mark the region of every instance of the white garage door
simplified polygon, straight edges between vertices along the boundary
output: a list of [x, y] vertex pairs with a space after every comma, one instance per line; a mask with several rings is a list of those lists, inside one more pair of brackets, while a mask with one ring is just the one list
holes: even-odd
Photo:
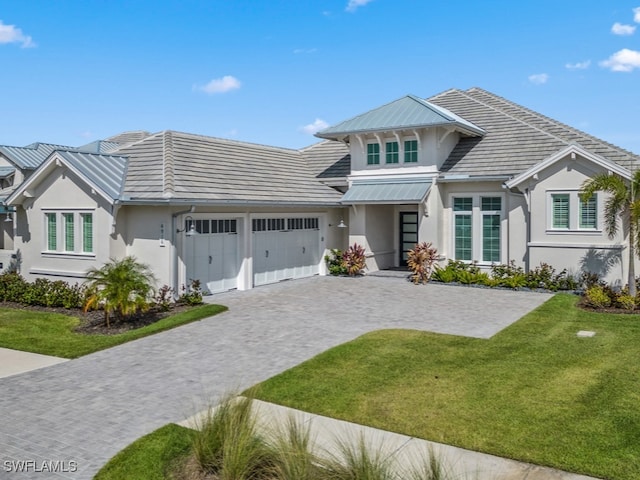
[[319, 220], [316, 216], [306, 218], [276, 218], [254, 219], [252, 223], [253, 239], [253, 261], [254, 285], [257, 286], [277, 282], [282, 280], [300, 278], [319, 274], [320, 252], [320, 241]]
[[[199, 219], [193, 221], [197, 235], [186, 237], [187, 273], [187, 280], [194, 279], [200, 280], [203, 291], [215, 293], [237, 288], [238, 275], [240, 267], [237, 228], [237, 221], [232, 219], [221, 220], [217, 219]], [[187, 232], [192, 225], [185, 225]]]

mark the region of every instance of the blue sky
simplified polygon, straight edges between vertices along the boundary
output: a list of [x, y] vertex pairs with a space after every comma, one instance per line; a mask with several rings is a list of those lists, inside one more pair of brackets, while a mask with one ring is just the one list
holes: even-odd
[[37, 141], [76, 146], [128, 130], [175, 130], [298, 149], [318, 141], [309, 132], [321, 125], [331, 125], [410, 93], [426, 98], [447, 89], [477, 86], [640, 154], [640, 1], [567, 0], [438, 2], [425, 0], [142, 1], [0, 0], [0, 102], [0, 145], [24, 145]]

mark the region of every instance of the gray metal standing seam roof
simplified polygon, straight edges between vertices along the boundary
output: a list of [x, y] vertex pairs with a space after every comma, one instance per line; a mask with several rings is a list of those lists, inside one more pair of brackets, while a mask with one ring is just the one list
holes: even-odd
[[87, 179], [114, 200], [119, 199], [127, 168], [127, 157], [119, 155], [95, 154], [69, 150], [58, 150], [56, 153]]
[[467, 120], [444, 108], [412, 95], [408, 95], [397, 100], [315, 133], [319, 138], [336, 139], [349, 134], [426, 127], [451, 125], [462, 129], [471, 134], [478, 135], [483, 135], [485, 131]]
[[5, 146], [0, 146], [0, 152], [10, 159], [19, 169], [36, 169], [55, 149], [73, 149], [73, 147], [42, 143], [34, 143], [25, 147]]

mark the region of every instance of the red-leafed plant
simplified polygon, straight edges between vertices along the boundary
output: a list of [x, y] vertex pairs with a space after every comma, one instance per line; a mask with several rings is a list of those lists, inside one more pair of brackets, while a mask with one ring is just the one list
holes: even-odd
[[342, 258], [347, 270], [348, 276], [353, 276], [360, 275], [366, 267], [365, 248], [355, 243], [353, 245], [348, 247], [348, 249], [344, 251]]
[[409, 249], [407, 263], [409, 270], [412, 272], [411, 279], [415, 284], [428, 282], [430, 278], [437, 259], [437, 249], [430, 243], [422, 242], [417, 244], [411, 251]]

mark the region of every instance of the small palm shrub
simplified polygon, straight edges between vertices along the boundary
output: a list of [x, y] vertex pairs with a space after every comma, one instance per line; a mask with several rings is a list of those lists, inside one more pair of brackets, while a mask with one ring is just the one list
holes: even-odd
[[589, 305], [596, 308], [605, 308], [610, 306], [612, 302], [611, 298], [605, 290], [601, 285], [594, 285], [586, 290], [585, 295], [585, 302]]
[[343, 253], [342, 259], [346, 268], [348, 276], [353, 276], [360, 275], [366, 267], [366, 263], [365, 248], [355, 243]]
[[343, 259], [343, 252], [339, 249], [331, 249], [329, 254], [324, 257], [325, 262], [327, 265], [328, 270], [331, 275], [344, 275], [348, 274], [346, 265]]
[[463, 283], [476, 283], [474, 279], [477, 274], [480, 273], [480, 269], [474, 264], [456, 260], [449, 260], [445, 267], [436, 266], [431, 277], [433, 280], [440, 281], [444, 283], [458, 282]]
[[422, 242], [417, 244], [411, 251], [409, 249], [407, 263], [409, 269], [412, 273], [411, 278], [414, 284], [421, 283], [427, 283], [431, 277], [437, 257], [437, 250], [431, 243]]
[[112, 259], [101, 268], [91, 268], [87, 273], [86, 284], [89, 294], [84, 306], [85, 312], [89, 309], [101, 307], [104, 309], [106, 326], [110, 327], [110, 317], [112, 313], [117, 314], [122, 321], [140, 311], [146, 311], [149, 307], [149, 300], [152, 296], [155, 279], [148, 266], [138, 262], [131, 255], [120, 260]]

